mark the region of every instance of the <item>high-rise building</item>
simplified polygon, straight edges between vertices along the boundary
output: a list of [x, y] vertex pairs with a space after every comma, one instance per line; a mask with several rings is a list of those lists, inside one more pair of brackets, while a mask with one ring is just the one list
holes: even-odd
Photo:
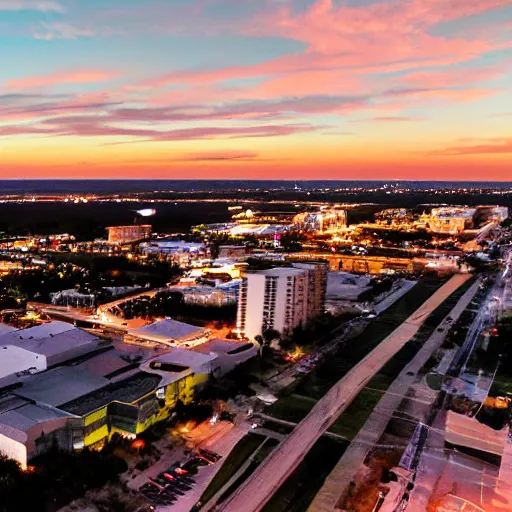
[[251, 339], [269, 329], [277, 330], [282, 334], [287, 334], [300, 325], [304, 326], [313, 318], [323, 313], [324, 307], [327, 277], [327, 264], [319, 262], [311, 263], [295, 263], [290, 267], [278, 267], [265, 270], [246, 271], [240, 288], [237, 318], [237, 330], [240, 335]]
[[125, 244], [149, 239], [151, 237], [152, 227], [151, 225], [133, 224], [135, 225], [117, 226], [108, 227], [108, 242], [112, 244]]

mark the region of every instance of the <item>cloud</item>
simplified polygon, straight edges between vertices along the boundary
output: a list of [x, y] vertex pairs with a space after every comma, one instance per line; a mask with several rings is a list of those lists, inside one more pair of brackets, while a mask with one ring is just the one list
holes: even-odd
[[34, 76], [18, 79], [11, 80], [5, 83], [4, 86], [10, 88], [24, 89], [48, 87], [56, 85], [71, 84], [99, 83], [108, 81], [118, 76], [116, 72], [100, 70], [77, 70], [79, 71], [61, 72], [45, 75]]
[[376, 122], [381, 123], [379, 122], [385, 123], [392, 122], [390, 123], [397, 122], [414, 122], [423, 121], [427, 119], [423, 117], [405, 116], [381, 116], [379, 117], [375, 117], [356, 120], [352, 122]]
[[478, 155], [503, 154], [512, 154], [512, 138], [499, 138], [495, 139], [488, 139], [486, 143], [469, 145], [448, 147], [440, 150], [431, 151], [427, 153], [430, 156], [455, 156]]
[[90, 28], [80, 28], [66, 23], [56, 22], [51, 23], [43, 22], [39, 28], [33, 32], [33, 37], [36, 39], [48, 40], [48, 41], [56, 39], [75, 39], [83, 37], [93, 37], [95, 34], [94, 30]]
[[[291, 91], [300, 96], [349, 94], [374, 95], [397, 85], [426, 90], [424, 97], [446, 101], [472, 101], [497, 92], [483, 87], [470, 91], [470, 85], [499, 78], [507, 68], [506, 62], [483, 68], [476, 59], [495, 50], [509, 49], [512, 45], [510, 40], [495, 41], [491, 34], [480, 34], [476, 37], [434, 35], [433, 29], [440, 23], [480, 14], [509, 4], [511, 0], [481, 0], [475, 3], [462, 0], [394, 0], [357, 6], [331, 0], [318, 0], [308, 8], [300, 10], [290, 2], [277, 6], [265, 3], [267, 9], [238, 24], [240, 32], [247, 36], [281, 37], [301, 41], [309, 46], [301, 53], [287, 54], [258, 64], [230, 66], [214, 69], [181, 69], [143, 81], [137, 87], [154, 92], [154, 88], [181, 87], [174, 92], [181, 97], [193, 96], [195, 91], [208, 92], [213, 99], [229, 95], [235, 98], [275, 98], [289, 95]], [[222, 90], [231, 80], [247, 80], [260, 79], [259, 85]], [[416, 94], [408, 101], [417, 103], [423, 99], [421, 94]], [[452, 66], [467, 62], [467, 69], [457, 69]], [[389, 73], [403, 73], [402, 77], [391, 77]]]
[[322, 135], [344, 136], [351, 136], [355, 134], [353, 132], [335, 131], [325, 131], [327, 132], [322, 132]]
[[369, 98], [358, 96], [316, 95], [315, 96], [287, 97], [265, 100], [239, 101], [218, 105], [203, 104], [163, 107], [126, 108], [117, 110], [111, 115], [120, 121], [158, 121], [162, 122], [225, 119], [254, 119], [277, 118], [283, 116], [318, 114], [340, 111], [365, 105]]
[[184, 155], [182, 158], [171, 159], [172, 162], [205, 162], [228, 161], [251, 160], [256, 160], [259, 154], [251, 151], [218, 151], [216, 152], [212, 152], [192, 153]]
[[469, 85], [491, 81], [501, 78], [506, 74], [512, 60], [508, 59], [498, 64], [491, 66], [470, 67], [429, 70], [418, 71], [401, 77], [399, 81], [410, 86], [416, 87], [441, 88], [460, 87], [461, 84]]
[[[317, 126], [307, 123], [300, 124], [260, 125], [233, 127], [197, 127], [161, 130], [153, 128], [135, 128], [109, 124], [107, 117], [82, 115], [47, 119], [34, 124], [16, 125], [7, 125], [2, 127], [0, 135], [44, 134], [58, 136], [134, 138], [131, 142], [143, 142], [156, 141], [160, 142], [211, 139], [226, 139], [279, 137], [325, 129], [327, 126]], [[130, 143], [125, 141], [109, 142], [108, 145]]]
[[[103, 136], [115, 136], [138, 137], [143, 139], [133, 142], [142, 142], [157, 141], [161, 142], [170, 141], [177, 141], [211, 139], [265, 138], [270, 137], [279, 137], [308, 132], [312, 132], [326, 127], [319, 127], [306, 123], [304, 124], [270, 125], [260, 125], [245, 127], [199, 127], [169, 130], [155, 130], [133, 129], [120, 128], [108, 126], [92, 126], [90, 127], [77, 125], [74, 129], [69, 127], [66, 133], [72, 135]], [[125, 144], [122, 142], [114, 144]]]
[[64, 12], [64, 9], [60, 3], [54, 1], [34, 0], [0, 0], [0, 11], [30, 11], [53, 12], [60, 13]]

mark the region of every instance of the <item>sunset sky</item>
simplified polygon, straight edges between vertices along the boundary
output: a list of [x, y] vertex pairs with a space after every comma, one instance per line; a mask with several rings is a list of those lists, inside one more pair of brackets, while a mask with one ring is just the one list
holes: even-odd
[[0, 178], [96, 178], [385, 179], [512, 180], [512, 0], [0, 0]]

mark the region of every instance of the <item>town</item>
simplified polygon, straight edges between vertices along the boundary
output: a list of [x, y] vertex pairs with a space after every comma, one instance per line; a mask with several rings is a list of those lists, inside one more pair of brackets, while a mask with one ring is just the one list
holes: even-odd
[[[103, 236], [88, 239], [86, 232], [3, 233], [0, 242], [0, 475], [0, 494], [7, 510], [233, 511], [266, 510], [356, 511], [433, 510], [499, 511], [512, 507], [510, 426], [512, 405], [509, 338], [512, 331], [511, 218], [505, 205], [418, 204], [413, 207], [398, 204], [292, 200], [275, 204], [223, 195], [221, 215], [178, 232], [154, 227], [162, 208], [176, 199], [91, 196], [87, 194], [4, 198], [4, 203], [29, 208], [40, 203], [66, 208], [94, 208], [96, 203], [110, 203], [131, 221], [122, 225], [100, 225]], [[210, 203], [188, 198], [207, 211]]]

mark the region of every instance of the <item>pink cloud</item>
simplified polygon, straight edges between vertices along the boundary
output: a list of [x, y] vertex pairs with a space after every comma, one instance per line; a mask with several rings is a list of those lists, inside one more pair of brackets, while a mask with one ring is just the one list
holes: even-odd
[[[19, 135], [42, 134], [58, 136], [105, 137], [131, 137], [135, 139], [131, 142], [196, 140], [209, 139], [230, 139], [289, 136], [298, 133], [310, 132], [327, 128], [323, 126], [317, 126], [306, 123], [300, 124], [262, 125], [223, 127], [197, 127], [167, 130], [160, 130], [152, 128], [135, 128], [109, 125], [106, 118], [95, 116], [71, 116], [67, 117], [47, 119], [35, 125], [16, 125], [0, 127], [0, 135]], [[117, 142], [112, 144], [123, 144], [127, 142]]]
[[[185, 99], [199, 89], [214, 101], [231, 94], [234, 98], [270, 98], [292, 94], [301, 95], [351, 93], [359, 92], [366, 95], [392, 86], [392, 79], [385, 76], [373, 77], [377, 73], [405, 72], [435, 66], [450, 66], [470, 61], [488, 52], [512, 46], [512, 42], [497, 42], [488, 34], [479, 34], [477, 38], [433, 36], [429, 29], [439, 23], [481, 13], [509, 4], [511, 0], [482, 0], [478, 2], [434, 0], [419, 0], [382, 2], [358, 7], [334, 4], [333, 0], [319, 0], [305, 11], [297, 14], [286, 3], [247, 21], [242, 30], [248, 35], [285, 37], [305, 42], [308, 46], [305, 52], [285, 55], [256, 65], [230, 67], [208, 70], [201, 69], [179, 70], [144, 82], [139, 86], [151, 89], [184, 84], [190, 87], [167, 94], [170, 100], [174, 93]], [[448, 83], [441, 84], [443, 71], [434, 72], [430, 75], [415, 71], [410, 79], [404, 78], [404, 83], [415, 85], [424, 81], [424, 86], [432, 90], [451, 86], [464, 87], [479, 81], [477, 72], [445, 70]], [[259, 78], [265, 80], [257, 86], [245, 88], [241, 86], [232, 91], [212, 86], [229, 80]], [[487, 80], [499, 75], [503, 66], [483, 70]]]
[[401, 78], [400, 82], [418, 87], [430, 87], [428, 88], [439, 87], [445, 88], [452, 87], [458, 87], [462, 84], [476, 84], [495, 80], [500, 78], [506, 74], [507, 69], [509, 62], [505, 62], [500, 65], [489, 66], [476, 69], [474, 67], [458, 68], [451, 68], [436, 70], [428, 70], [411, 73]]
[[108, 81], [118, 76], [119, 74], [111, 71], [97, 70], [77, 70], [79, 71], [61, 72], [45, 75], [33, 76], [20, 79], [11, 80], [3, 84], [7, 87], [21, 89], [40, 88], [66, 84], [74, 84], [99, 83]]

